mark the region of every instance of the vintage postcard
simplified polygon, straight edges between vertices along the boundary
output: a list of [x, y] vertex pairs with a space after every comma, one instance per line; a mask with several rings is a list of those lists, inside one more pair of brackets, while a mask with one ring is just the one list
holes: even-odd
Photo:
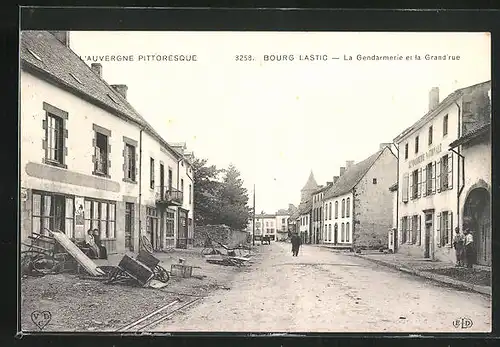
[[20, 76], [21, 171], [20, 228], [20, 317], [22, 333], [53, 332], [133, 333], [148, 332], [404, 333], [409, 334], [490, 332], [492, 327], [491, 278], [491, 45], [489, 33], [443, 32], [65, 31], [24, 31], [20, 32]]

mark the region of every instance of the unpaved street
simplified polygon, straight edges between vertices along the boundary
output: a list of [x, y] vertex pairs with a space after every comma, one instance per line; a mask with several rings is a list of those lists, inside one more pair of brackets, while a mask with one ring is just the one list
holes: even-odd
[[[374, 264], [366, 260], [347, 254], [336, 253], [326, 249], [312, 246], [303, 246], [298, 257], [292, 257], [289, 243], [272, 243], [272, 246], [259, 246], [262, 251], [252, 267], [236, 276], [230, 290], [218, 291], [184, 313], [175, 316], [156, 327], [154, 331], [213, 331], [292, 332], [406, 332], [410, 333], [437, 332], [488, 332], [491, 324], [490, 298], [482, 295], [440, 286], [432, 282]], [[464, 330], [453, 327], [453, 321], [461, 317], [467, 317], [473, 320], [473, 327]]]

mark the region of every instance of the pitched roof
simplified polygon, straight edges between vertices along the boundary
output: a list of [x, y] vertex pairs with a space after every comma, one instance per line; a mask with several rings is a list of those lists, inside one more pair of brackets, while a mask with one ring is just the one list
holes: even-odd
[[306, 214], [310, 212], [311, 212], [312, 208], [312, 200], [307, 200], [307, 201], [300, 204], [299, 207], [299, 215]]
[[168, 150], [177, 157], [179, 156], [142, 116], [134, 109], [130, 103], [101, 78], [74, 52], [63, 44], [48, 31], [21, 31], [20, 50], [21, 67], [35, 73], [43, 74], [44, 76], [68, 89], [98, 106], [111, 112], [118, 116], [131, 121], [144, 128], [149, 134], [155, 138]]
[[460, 145], [464, 144], [481, 135], [490, 131], [491, 127], [491, 123], [489, 121], [488, 123], [484, 123], [478, 124], [473, 128], [471, 129], [465, 134], [458, 139], [449, 144], [449, 148], [454, 148]]
[[314, 190], [318, 188], [319, 187], [314, 177], [312, 170], [311, 171], [309, 177], [306, 183], [302, 189], [302, 191], [307, 190]]
[[358, 163], [353, 165], [348, 169], [345, 172], [331, 188], [326, 191], [324, 195], [324, 199], [326, 199], [342, 195], [347, 193], [354, 188], [357, 184], [366, 174], [383, 152], [385, 150], [389, 150], [387, 146], [383, 149], [378, 151], [369, 157], [362, 161]]
[[276, 213], [276, 215], [290, 215], [290, 212], [288, 210], [284, 209], [279, 209]]
[[447, 107], [462, 96], [466, 94], [475, 88], [485, 85], [491, 84], [491, 80], [479, 83], [470, 86], [455, 90], [455, 91], [447, 96], [443, 101], [439, 103], [437, 107], [433, 109], [428, 112], [421, 118], [411, 126], [406, 129], [397, 136], [393, 141], [396, 143], [400, 142], [404, 138], [415, 130], [419, 129], [426, 123], [437, 115], [446, 107]]

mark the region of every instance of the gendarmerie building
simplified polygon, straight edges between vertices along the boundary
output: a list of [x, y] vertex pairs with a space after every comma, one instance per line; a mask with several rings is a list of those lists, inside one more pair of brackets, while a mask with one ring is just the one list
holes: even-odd
[[432, 88], [429, 94], [429, 111], [419, 120], [395, 138], [394, 143], [399, 147], [397, 200], [398, 233], [395, 238], [395, 251], [415, 256], [445, 261], [454, 261], [455, 253], [452, 247], [453, 230], [457, 226], [462, 227], [463, 212], [460, 206], [464, 175], [463, 166], [464, 160], [460, 152], [448, 150], [450, 145], [462, 136], [464, 123], [479, 106], [476, 101], [485, 103], [488, 98], [484, 98], [490, 88], [490, 81], [457, 90], [439, 102], [439, 88]]

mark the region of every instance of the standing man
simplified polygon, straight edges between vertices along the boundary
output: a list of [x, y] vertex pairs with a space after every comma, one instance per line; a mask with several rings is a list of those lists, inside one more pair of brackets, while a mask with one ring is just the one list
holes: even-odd
[[298, 254], [302, 241], [298, 234], [296, 233], [295, 232], [291, 238], [292, 248], [292, 252], [293, 256], [298, 256]]
[[465, 231], [465, 254], [467, 266], [467, 268], [472, 268], [474, 260], [474, 249], [473, 236], [469, 227], [467, 227]]
[[460, 233], [460, 231], [458, 227], [455, 228], [455, 233], [456, 233], [453, 240], [453, 246], [455, 250], [456, 254], [456, 266], [461, 267], [464, 265], [464, 253], [465, 239], [464, 235]]

